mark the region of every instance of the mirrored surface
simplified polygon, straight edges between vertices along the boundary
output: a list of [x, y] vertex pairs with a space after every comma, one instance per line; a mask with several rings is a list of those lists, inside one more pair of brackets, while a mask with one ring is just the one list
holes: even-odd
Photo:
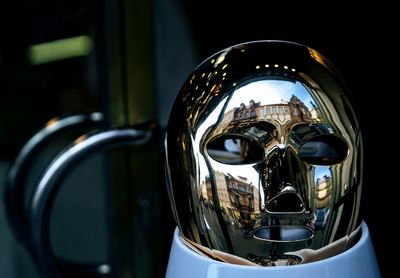
[[[360, 137], [357, 121], [346, 97], [346, 89], [332, 65], [316, 51], [300, 45], [285, 42], [263, 41], [238, 45], [222, 51], [211, 57], [198, 67], [183, 86], [173, 109], [166, 139], [167, 159], [167, 173], [170, 179], [169, 188], [176, 219], [184, 236], [205, 246], [240, 256], [264, 265], [273, 265], [278, 261], [293, 265], [293, 256], [289, 257], [285, 253], [306, 249], [319, 249], [348, 234], [359, 225], [358, 212], [360, 193], [361, 161]], [[296, 263], [302, 262], [298, 257]]]

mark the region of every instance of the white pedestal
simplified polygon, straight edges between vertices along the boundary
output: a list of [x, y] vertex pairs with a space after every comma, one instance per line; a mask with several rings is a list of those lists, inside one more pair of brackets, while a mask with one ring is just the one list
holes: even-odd
[[288, 277], [305, 278], [334, 278], [332, 277], [351, 278], [359, 277], [366, 278], [376, 278], [381, 277], [367, 226], [363, 221], [362, 226], [362, 235], [358, 243], [348, 250], [340, 254], [330, 258], [315, 262], [291, 266], [261, 267], [244, 266], [225, 263], [213, 260], [207, 257], [199, 255], [187, 247], [181, 242], [178, 229], [175, 230], [166, 276], [166, 278], [247, 278], [265, 278], [269, 277], [278, 278]]

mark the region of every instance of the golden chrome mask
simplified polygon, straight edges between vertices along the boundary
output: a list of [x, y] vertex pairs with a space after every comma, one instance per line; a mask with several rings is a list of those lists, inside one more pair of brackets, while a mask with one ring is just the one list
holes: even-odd
[[[339, 253], [347, 248], [345, 244], [338, 248], [336, 243], [348, 238], [360, 226], [359, 209], [361, 193], [362, 161], [361, 137], [357, 120], [346, 96], [347, 90], [339, 75], [329, 61], [314, 50], [298, 44], [280, 41], [257, 41], [233, 46], [214, 55], [202, 63], [192, 74], [183, 86], [172, 109], [166, 137], [166, 168], [169, 183], [168, 187], [175, 217], [182, 236], [191, 241], [206, 247], [241, 257], [258, 264], [267, 266], [296, 264], [322, 259]], [[318, 252], [332, 245], [336, 246], [333, 251]], [[312, 259], [305, 257], [306, 252], [317, 252]]]

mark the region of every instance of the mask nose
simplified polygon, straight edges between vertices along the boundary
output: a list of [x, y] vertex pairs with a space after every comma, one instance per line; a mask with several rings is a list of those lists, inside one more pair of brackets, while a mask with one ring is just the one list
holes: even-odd
[[305, 204], [302, 198], [302, 182], [295, 178], [298, 176], [299, 162], [289, 153], [288, 153], [286, 148], [277, 148], [268, 161], [266, 167], [266, 175], [265, 179], [266, 183], [266, 190], [265, 207], [267, 212], [273, 214], [299, 214], [304, 212], [305, 208]]

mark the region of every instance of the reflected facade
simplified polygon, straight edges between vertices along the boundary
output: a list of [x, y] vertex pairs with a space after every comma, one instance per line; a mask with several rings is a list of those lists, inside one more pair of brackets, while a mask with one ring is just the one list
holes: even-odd
[[242, 257], [266, 266], [300, 264], [301, 258], [289, 254], [304, 249], [319, 249], [340, 238], [347, 236], [360, 225], [358, 213], [360, 197], [362, 169], [361, 138], [357, 121], [346, 95], [347, 91], [338, 74], [326, 59], [315, 51], [303, 46], [285, 42], [263, 41], [239, 45], [224, 50], [205, 61], [194, 72], [183, 86], [172, 112], [166, 138], [168, 186], [175, 216], [182, 235], [205, 246]]

